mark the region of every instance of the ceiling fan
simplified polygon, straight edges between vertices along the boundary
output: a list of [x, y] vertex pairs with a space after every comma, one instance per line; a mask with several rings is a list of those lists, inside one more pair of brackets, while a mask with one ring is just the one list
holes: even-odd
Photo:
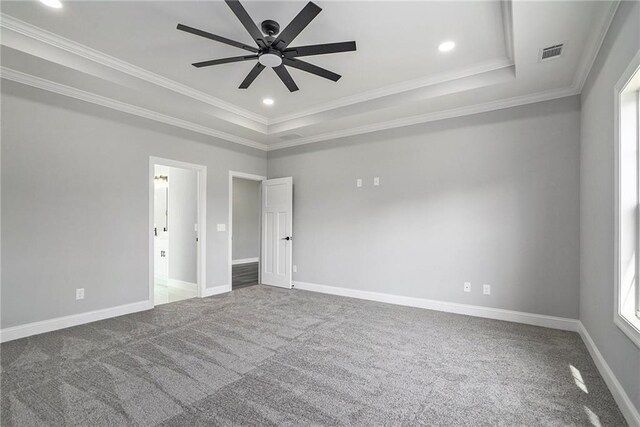
[[270, 19], [261, 23], [261, 31], [238, 0], [224, 0], [257, 44], [257, 48], [252, 46], [178, 23], [177, 29], [183, 31], [229, 45], [254, 53], [249, 55], [203, 61], [191, 64], [198, 68], [229, 63], [254, 60], [258, 61], [240, 85], [239, 89], [247, 89], [266, 66], [272, 68], [288, 89], [293, 92], [299, 89], [285, 66], [292, 67], [337, 82], [342, 76], [299, 59], [298, 57], [355, 51], [356, 47], [355, 41], [311, 45], [295, 47], [288, 46], [319, 13], [322, 9], [310, 1], [281, 33], [279, 23]]

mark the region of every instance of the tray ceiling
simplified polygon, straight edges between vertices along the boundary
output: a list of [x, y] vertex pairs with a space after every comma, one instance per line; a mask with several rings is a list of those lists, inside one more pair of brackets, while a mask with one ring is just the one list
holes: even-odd
[[[246, 140], [266, 149], [322, 140], [322, 135], [339, 135], [354, 129], [373, 129], [384, 118], [396, 120], [421, 114], [434, 114], [433, 106], [443, 105], [449, 110], [530, 95], [536, 100], [542, 92], [562, 97], [579, 92], [584, 74], [608, 27], [616, 2], [525, 2], [489, 1], [458, 2], [416, 1], [315, 1], [323, 10], [290, 46], [356, 40], [358, 51], [305, 58], [310, 62], [344, 76], [336, 83], [296, 70], [290, 71], [301, 90], [291, 94], [270, 70], [265, 70], [247, 91], [236, 88], [254, 64], [238, 63], [199, 69], [190, 66], [192, 62], [245, 54], [241, 50], [175, 30], [176, 24], [182, 23], [250, 44], [252, 40], [224, 2], [122, 1], [64, 1], [62, 9], [53, 10], [36, 1], [2, 2], [2, 77], [25, 83], [24, 75], [103, 96], [215, 130]], [[255, 21], [275, 19], [284, 27], [306, 3], [299, 1], [242, 3]], [[539, 63], [539, 49], [557, 43], [565, 43], [566, 51], [560, 59]], [[453, 52], [440, 53], [437, 46], [448, 39], [457, 43]], [[273, 106], [263, 106], [262, 99], [274, 98]], [[464, 95], [477, 92], [477, 98]]]

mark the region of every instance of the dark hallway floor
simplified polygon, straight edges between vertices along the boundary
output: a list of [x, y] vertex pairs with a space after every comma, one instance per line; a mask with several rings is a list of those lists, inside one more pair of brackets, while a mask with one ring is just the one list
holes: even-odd
[[233, 265], [232, 268], [232, 289], [238, 289], [259, 284], [258, 283], [258, 262], [252, 263]]

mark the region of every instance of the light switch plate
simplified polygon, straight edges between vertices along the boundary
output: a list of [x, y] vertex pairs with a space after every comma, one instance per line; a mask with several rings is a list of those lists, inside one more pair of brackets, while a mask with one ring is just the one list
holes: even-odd
[[358, 188], [362, 187], [362, 179], [358, 178], [356, 181], [356, 185]]
[[469, 282], [464, 282], [464, 292], [471, 292], [471, 283]]
[[218, 232], [222, 232], [226, 231], [226, 224], [217, 224], [217, 230]]
[[373, 185], [375, 186], [379, 186], [380, 184], [380, 178], [378, 177], [374, 177], [373, 181]]
[[294, 273], [297, 272], [297, 265], [293, 265], [293, 271]]

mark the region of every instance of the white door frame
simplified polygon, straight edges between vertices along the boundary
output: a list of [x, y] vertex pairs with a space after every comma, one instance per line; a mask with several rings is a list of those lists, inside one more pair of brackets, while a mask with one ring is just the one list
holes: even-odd
[[203, 165], [194, 164], [181, 161], [150, 156], [149, 161], [149, 266], [149, 301], [152, 306], [155, 306], [154, 297], [154, 201], [155, 196], [154, 191], [155, 165], [181, 168], [195, 171], [197, 175], [197, 219], [198, 229], [197, 236], [198, 240], [197, 247], [197, 283], [198, 297], [202, 297], [205, 295], [206, 281], [206, 225], [207, 177], [207, 167]]
[[[239, 178], [261, 182], [268, 179], [264, 176], [229, 170], [229, 214], [228, 221], [229, 225], [228, 238], [228, 268], [229, 290], [232, 290], [232, 252], [233, 214], [233, 178]], [[261, 249], [258, 256], [259, 261], [258, 276], [258, 284], [260, 281]], [[261, 243], [261, 223], [259, 226], [259, 238]]]

